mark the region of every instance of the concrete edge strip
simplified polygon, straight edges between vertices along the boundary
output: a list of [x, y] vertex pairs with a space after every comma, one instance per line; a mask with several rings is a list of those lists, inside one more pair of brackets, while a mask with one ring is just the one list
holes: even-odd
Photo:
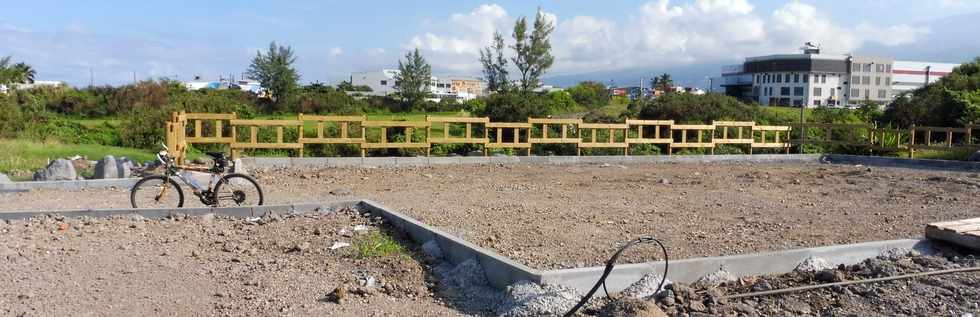
[[363, 211], [369, 212], [373, 215], [382, 217], [391, 225], [407, 234], [420, 245], [433, 241], [437, 243], [446, 259], [455, 265], [470, 259], [476, 259], [484, 269], [487, 278], [491, 285], [499, 289], [504, 289], [508, 286], [520, 281], [529, 281], [537, 283], [541, 283], [541, 273], [524, 265], [436, 228], [425, 224], [413, 218], [398, 212], [393, 211], [376, 202], [368, 200], [363, 200], [360, 205]]
[[[789, 273], [805, 260], [811, 257], [821, 258], [835, 265], [841, 264], [850, 265], [881, 255], [883, 252], [894, 249], [908, 249], [930, 254], [935, 252], [930, 241], [923, 239], [906, 239], [902, 240], [876, 241], [863, 243], [817, 247], [731, 256], [696, 258], [676, 260], [669, 263], [668, 279], [674, 282], [692, 283], [705, 276], [718, 271], [723, 268], [736, 277]], [[604, 266], [555, 270], [543, 272], [542, 283], [565, 285], [586, 292], [593, 286], [604, 271]], [[663, 274], [664, 261], [617, 265], [607, 279], [606, 284], [610, 291], [621, 291], [648, 273]]]
[[25, 191], [37, 189], [76, 190], [92, 188], [108, 188], [112, 187], [123, 188], [130, 188], [140, 179], [136, 178], [128, 178], [126, 179], [101, 179], [83, 180], [61, 181], [34, 181], [20, 182], [0, 183], [0, 192], [12, 192]]
[[472, 164], [512, 164], [517, 163], [564, 164], [587, 163], [710, 163], [733, 162], [776, 163], [820, 162], [822, 155], [816, 154], [756, 154], [754, 155], [677, 155], [673, 156], [661, 155], [633, 156], [499, 156], [477, 157], [326, 157], [286, 158], [269, 158], [255, 157], [242, 159], [242, 163], [248, 168], [261, 167], [393, 167]]
[[980, 171], [980, 162], [921, 159], [913, 159], [890, 157], [864, 156], [856, 155], [828, 154], [823, 156], [823, 160], [832, 164], [858, 164], [870, 166], [906, 168], [915, 169], [951, 171]]
[[133, 214], [155, 219], [168, 217], [172, 215], [188, 215], [197, 216], [211, 213], [240, 218], [249, 217], [259, 217], [269, 212], [274, 212], [282, 214], [290, 214], [320, 212], [324, 213], [336, 211], [345, 208], [358, 208], [359, 200], [322, 203], [303, 203], [284, 205], [269, 205], [249, 207], [221, 207], [215, 208], [209, 207], [173, 208], [156, 209], [148, 208], [139, 209], [127, 208], [103, 209], [57, 210], [23, 211], [6, 211], [0, 212], [0, 220], [9, 220], [22, 219], [46, 215], [59, 215], [71, 218], [82, 217], [109, 217], [119, 215], [128, 215]]

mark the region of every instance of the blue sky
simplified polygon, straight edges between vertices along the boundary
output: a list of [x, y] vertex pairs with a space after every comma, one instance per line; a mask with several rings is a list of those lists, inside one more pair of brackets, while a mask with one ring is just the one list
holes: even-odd
[[494, 28], [507, 35], [515, 17], [533, 15], [538, 6], [558, 27], [553, 39], [557, 61], [551, 74], [560, 75], [629, 69], [732, 62], [753, 54], [790, 52], [804, 41], [815, 41], [834, 52], [858, 52], [872, 46], [882, 49], [914, 45], [936, 34], [928, 22], [953, 16], [980, 12], [980, 0], [946, 0], [924, 1], [896, 0], [803, 1], [701, 0], [596, 1], [592, 0], [464, 2], [460, 1], [38, 1], [6, 2], [0, 20], [0, 56], [8, 55], [36, 66], [41, 80], [63, 80], [76, 85], [87, 85], [91, 68], [97, 84], [120, 84], [132, 81], [134, 71], [138, 79], [168, 77], [185, 80], [197, 75], [210, 79], [243, 72], [254, 53], [272, 41], [290, 45], [298, 52], [298, 65], [304, 81], [337, 82], [351, 72], [393, 67], [406, 50], [419, 46], [439, 74], [478, 75], [477, 48], [486, 45]]

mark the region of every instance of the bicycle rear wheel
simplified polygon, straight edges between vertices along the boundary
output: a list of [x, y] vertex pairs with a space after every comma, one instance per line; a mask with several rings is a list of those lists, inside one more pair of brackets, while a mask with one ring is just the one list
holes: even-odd
[[163, 176], [155, 175], [157, 176], [149, 176], [139, 180], [131, 190], [131, 203], [133, 208], [178, 208], [182, 207], [184, 200], [184, 195], [179, 185], [171, 179]]
[[222, 177], [214, 187], [215, 206], [225, 207], [254, 206], [262, 205], [264, 201], [264, 195], [261, 188], [255, 179], [247, 175], [242, 174], [232, 173]]

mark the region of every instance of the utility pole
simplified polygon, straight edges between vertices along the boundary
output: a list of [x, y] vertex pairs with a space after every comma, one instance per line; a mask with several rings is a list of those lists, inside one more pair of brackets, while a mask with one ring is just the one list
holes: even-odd
[[925, 73], [925, 81], [924, 86], [926, 86], [929, 84], [930, 78], [931, 64], [930, 66], [926, 66]]

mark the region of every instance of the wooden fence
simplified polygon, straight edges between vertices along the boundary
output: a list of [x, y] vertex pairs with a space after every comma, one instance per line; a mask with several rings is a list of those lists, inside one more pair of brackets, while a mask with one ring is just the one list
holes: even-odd
[[627, 156], [632, 145], [647, 144], [663, 146], [670, 155], [677, 149], [692, 148], [703, 149], [713, 154], [716, 147], [723, 145], [745, 147], [750, 154], [759, 149], [773, 149], [788, 153], [791, 147], [806, 144], [858, 147], [871, 151], [908, 151], [912, 158], [916, 150], [955, 149], [961, 148], [980, 149], [980, 144], [975, 139], [980, 125], [969, 125], [959, 128], [914, 126], [908, 129], [881, 128], [866, 124], [792, 124], [785, 126], [763, 126], [752, 122], [716, 121], [709, 124], [678, 124], [671, 120], [642, 120], [628, 119], [623, 123], [586, 123], [579, 119], [532, 118], [525, 122], [492, 122], [486, 117], [426, 117], [426, 121], [371, 121], [362, 116], [324, 116], [299, 114], [295, 120], [241, 120], [235, 114], [173, 113], [166, 125], [166, 144], [181, 164], [185, 160], [187, 147], [194, 144], [225, 144], [235, 158], [244, 150], [261, 149], [277, 149], [293, 151], [299, 156], [304, 156], [304, 147], [309, 144], [345, 144], [358, 147], [364, 157], [371, 149], [418, 149], [430, 154], [433, 144], [471, 144], [483, 146], [485, 155], [492, 149], [524, 149], [529, 156], [534, 144], [563, 144], [575, 146], [578, 154], [582, 155], [582, 149], [620, 149]]

